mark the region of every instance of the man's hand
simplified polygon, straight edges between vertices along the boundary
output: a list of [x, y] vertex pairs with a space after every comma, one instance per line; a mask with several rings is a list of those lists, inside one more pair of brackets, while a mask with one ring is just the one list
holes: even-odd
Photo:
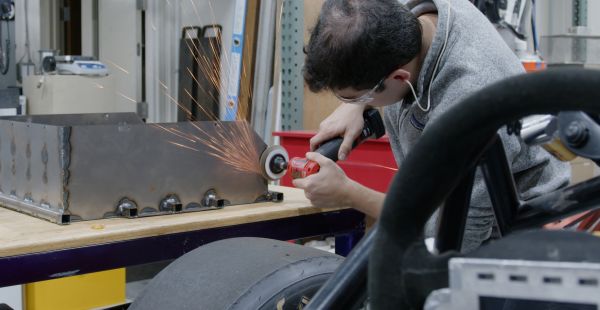
[[340, 160], [344, 160], [352, 149], [352, 144], [361, 133], [364, 125], [363, 113], [366, 107], [365, 105], [357, 104], [342, 104], [329, 116], [320, 124], [318, 132], [310, 141], [310, 148], [312, 152], [322, 143], [333, 138], [342, 136], [343, 140], [338, 153], [338, 157]]
[[311, 152], [306, 154], [307, 159], [317, 162], [320, 167], [319, 172], [302, 179], [297, 179], [293, 180], [294, 186], [305, 190], [305, 195], [311, 202], [314, 206], [322, 208], [347, 207], [351, 206], [350, 195], [350, 180], [339, 166], [331, 160], [320, 154]]

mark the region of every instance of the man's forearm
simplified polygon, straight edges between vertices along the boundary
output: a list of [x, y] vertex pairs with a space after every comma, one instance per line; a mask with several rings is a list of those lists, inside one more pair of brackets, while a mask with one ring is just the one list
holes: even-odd
[[385, 199], [385, 194], [376, 191], [366, 187], [354, 181], [351, 181], [349, 187], [348, 195], [349, 195], [350, 206], [355, 209], [359, 210], [367, 215], [376, 219], [378, 218], [382, 208], [384, 199]]

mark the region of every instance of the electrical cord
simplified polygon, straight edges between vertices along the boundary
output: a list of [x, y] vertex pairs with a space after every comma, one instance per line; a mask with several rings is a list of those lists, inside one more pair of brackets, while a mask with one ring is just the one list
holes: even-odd
[[445, 37], [442, 49], [439, 54], [433, 70], [432, 77], [429, 84], [427, 98], [427, 106], [424, 108], [419, 105], [419, 108], [425, 112], [429, 111], [431, 107], [431, 90], [433, 82], [436, 76], [439, 65], [444, 54], [446, 49], [449, 36], [450, 21], [451, 15], [451, 5], [449, 1], [446, 1], [448, 8], [447, 17], [446, 30]]

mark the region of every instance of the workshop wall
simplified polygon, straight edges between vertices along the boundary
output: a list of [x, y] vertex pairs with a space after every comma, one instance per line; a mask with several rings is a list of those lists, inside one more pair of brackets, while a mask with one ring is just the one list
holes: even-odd
[[[235, 0], [219, 1], [191, 1], [177, 0], [165, 1], [153, 0], [147, 2], [146, 19], [146, 76], [147, 98], [149, 105], [149, 120], [153, 122], [171, 122], [176, 120], [177, 108], [170, 98], [164, 94], [164, 88], [158, 81], [168, 87], [169, 96], [177, 98], [179, 66], [179, 50], [182, 26], [203, 26], [211, 24], [218, 24], [223, 27], [221, 57], [221, 85], [225, 85], [220, 94], [221, 110], [227, 98], [225, 89], [230, 76], [232, 35], [235, 11]], [[246, 29], [251, 32], [256, 27], [250, 27], [248, 23], [256, 23], [256, 14], [258, 1], [253, 0], [247, 2]], [[248, 101], [250, 81], [243, 80], [241, 88], [240, 101]], [[246, 36], [244, 46], [253, 45], [254, 36]], [[244, 58], [244, 75], [252, 71]]]
[[[551, 52], [546, 44], [549, 40], [547, 36], [563, 35], [568, 34], [569, 29], [573, 27], [573, 0], [555, 0], [553, 1], [540, 1], [536, 2], [536, 22], [542, 57], [551, 62], [555, 59], [570, 59], [571, 48], [568, 48], [575, 42], [568, 39], [560, 39], [559, 43], [565, 45], [565, 49], [553, 51], [554, 55], [548, 54]], [[587, 8], [583, 11], [587, 17], [584, 22], [586, 28], [587, 34], [595, 36], [600, 35], [600, 19], [596, 18], [593, 14], [600, 11], [600, 1], [595, 0], [585, 2]], [[587, 50], [585, 66], [589, 68], [600, 68], [600, 57], [598, 56], [600, 49], [600, 40], [589, 40], [586, 42]]]
[[[553, 35], [566, 33], [567, 29], [572, 26], [572, 9], [573, 5], [572, 0], [554, 0], [552, 1], [540, 1], [536, 2], [536, 14], [538, 29], [538, 35]], [[600, 12], [600, 1], [596, 0], [587, 1], [587, 26], [590, 30], [590, 34], [596, 35], [600, 35], [600, 19], [594, 17], [594, 12]]]
[[[303, 121], [305, 130], [317, 130], [321, 121], [334, 111], [340, 104], [339, 100], [328, 91], [324, 91], [320, 93], [313, 93], [305, 85], [304, 96], [304, 117]], [[311, 31], [316, 23], [319, 13], [324, 2], [324, 0], [305, 0], [304, 9], [304, 15], [305, 35], [304, 40], [306, 45], [308, 43]]]
[[[60, 20], [59, 15], [59, 4], [58, 0], [28, 0], [27, 2], [23, 1], [15, 1], [15, 12], [16, 18], [11, 26], [14, 30], [14, 45], [15, 53], [18, 62], [25, 55], [22, 62], [27, 62], [28, 59], [27, 54], [31, 55], [31, 60], [35, 65], [39, 66], [39, 55], [38, 51], [41, 49], [51, 49], [56, 50], [61, 48], [62, 44], [62, 33], [59, 29]], [[25, 44], [27, 36], [29, 39], [29, 45]], [[26, 25], [24, 16], [28, 16]]]
[[[182, 8], [181, 15], [181, 21], [179, 25], [179, 29], [185, 26], [203, 26], [211, 24], [220, 24], [223, 28], [221, 54], [221, 85], [227, 85], [226, 82], [229, 77], [229, 69], [231, 65], [230, 55], [231, 49], [231, 42], [233, 30], [233, 20], [235, 12], [235, 1], [227, 1], [202, 1], [194, 2], [196, 9], [190, 5], [189, 1], [179, 1]], [[226, 91], [221, 88], [220, 95], [220, 100], [222, 107], [222, 112], [224, 112], [223, 107], [227, 99]], [[178, 47], [181, 34], [179, 30], [176, 40]], [[179, 71], [184, 68], [178, 68]]]

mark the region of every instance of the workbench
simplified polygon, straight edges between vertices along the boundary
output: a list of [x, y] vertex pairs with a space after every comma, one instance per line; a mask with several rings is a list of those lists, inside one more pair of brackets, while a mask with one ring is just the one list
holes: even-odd
[[323, 235], [345, 235], [336, 242], [336, 252], [345, 255], [364, 231], [364, 215], [352, 209], [320, 209], [312, 206], [301, 190], [271, 185], [270, 190], [284, 193], [284, 201], [232, 206], [228, 206], [222, 209], [133, 219], [119, 218], [77, 222], [62, 226], [0, 207], [0, 287], [51, 279], [160, 261], [174, 259], [206, 243], [228, 238], [248, 236], [287, 240]]

